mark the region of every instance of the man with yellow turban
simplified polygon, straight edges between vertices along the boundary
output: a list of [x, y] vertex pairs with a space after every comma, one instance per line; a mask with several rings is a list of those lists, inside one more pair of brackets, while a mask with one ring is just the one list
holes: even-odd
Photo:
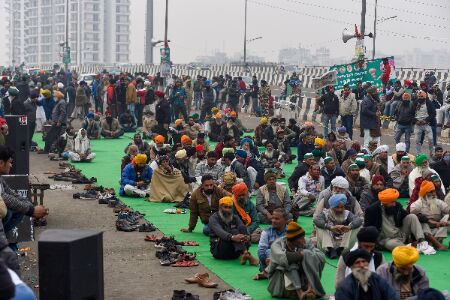
[[424, 179], [420, 187], [418, 200], [411, 205], [410, 212], [417, 215], [422, 227], [426, 239], [430, 243], [438, 250], [446, 250], [449, 249], [442, 244], [443, 240], [447, 237], [450, 224], [449, 220], [450, 206], [445, 202], [437, 198], [436, 188], [433, 182]]
[[378, 193], [378, 197], [379, 201], [366, 208], [364, 219], [364, 227], [371, 226], [375, 226], [380, 233], [378, 244], [387, 250], [391, 250], [398, 246], [402, 246], [412, 242], [417, 243], [417, 249], [425, 254], [435, 254], [435, 249], [426, 242], [423, 230], [418, 218], [415, 214], [408, 214], [401, 204], [397, 202], [399, 195], [398, 189], [388, 188]]
[[259, 122], [255, 129], [254, 134], [255, 145], [258, 146], [263, 146], [264, 144], [262, 140], [263, 140], [263, 134], [266, 129], [268, 126], [268, 118], [266, 117], [262, 117]]
[[268, 290], [272, 297], [280, 298], [295, 297], [298, 299], [312, 299], [321, 298], [325, 293], [324, 289], [321, 283], [321, 277], [322, 271], [325, 265], [325, 256], [319, 249], [315, 248], [311, 241], [305, 238], [305, 230], [298, 224], [294, 221], [290, 221], [287, 226], [286, 235], [277, 239], [272, 243], [271, 248], [269, 265], [266, 269], [269, 281]]
[[260, 262], [247, 251], [250, 246], [250, 236], [248, 233], [247, 228], [238, 216], [233, 211], [234, 202], [232, 197], [228, 196], [219, 199], [219, 210], [210, 216], [209, 223], [208, 223], [210, 230], [210, 249], [214, 258], [222, 260], [230, 260], [240, 257], [242, 264], [245, 264], [247, 260], [257, 264]]
[[222, 114], [218, 112], [218, 113], [215, 114], [213, 119], [209, 122], [209, 131], [208, 135], [210, 139], [210, 141], [217, 142], [221, 141], [220, 140], [220, 137], [221, 129], [224, 123]]
[[376, 272], [378, 275], [388, 282], [391, 287], [396, 291], [397, 295], [400, 299], [408, 299], [417, 295], [429, 287], [429, 280], [426, 274], [422, 268], [415, 264], [419, 258], [419, 252], [415, 247], [409, 246], [399, 246], [393, 249], [392, 254], [393, 262], [384, 264], [379, 267]]
[[134, 157], [133, 161], [126, 166], [125, 167], [122, 172], [121, 181], [120, 195], [124, 196], [125, 195], [135, 197], [146, 197], [149, 192], [149, 185], [151, 181], [153, 172], [151, 168], [147, 164], [147, 155], [143, 154], [139, 154]]
[[240, 182], [232, 187], [233, 201], [234, 202], [233, 209], [233, 213], [238, 216], [247, 228], [248, 234], [250, 235], [252, 243], [258, 243], [261, 234], [261, 230], [259, 227], [259, 223], [256, 208], [254, 204], [249, 199], [249, 192], [247, 187], [244, 182]]

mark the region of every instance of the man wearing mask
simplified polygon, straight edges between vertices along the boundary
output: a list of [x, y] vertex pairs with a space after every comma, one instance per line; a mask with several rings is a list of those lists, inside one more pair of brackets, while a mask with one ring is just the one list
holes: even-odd
[[411, 95], [408, 93], [404, 93], [402, 97], [401, 103], [399, 104], [394, 112], [394, 117], [397, 123], [395, 130], [395, 137], [394, 137], [396, 144], [398, 144], [403, 134], [405, 134], [406, 153], [410, 151], [410, 140], [414, 118], [415, 111], [414, 110], [414, 105], [411, 100]]
[[177, 79], [170, 95], [170, 101], [172, 105], [174, 115], [175, 119], [178, 119], [180, 114], [183, 116], [185, 122], [188, 122], [188, 117], [187, 110], [185, 102], [185, 99], [187, 96], [185, 89], [182, 86], [182, 81]]
[[368, 147], [369, 141], [372, 140], [377, 140], [378, 144], [380, 143], [380, 137], [375, 137], [379, 134], [375, 134], [375, 131], [378, 131], [380, 128], [380, 123], [379, 118], [381, 114], [378, 108], [379, 98], [376, 87], [371, 87], [367, 89], [367, 94], [361, 104], [360, 113], [360, 128], [364, 130], [364, 147]]
[[107, 110], [105, 113], [105, 119], [102, 124], [102, 129], [101, 134], [104, 138], [108, 139], [112, 139], [118, 138], [124, 134], [123, 130], [120, 126], [119, 121], [115, 118], [113, 118], [111, 110]]
[[231, 195], [229, 193], [216, 185], [216, 181], [211, 174], [206, 174], [202, 176], [201, 181], [202, 182], [201, 186], [194, 191], [191, 196], [189, 203], [190, 215], [188, 228], [182, 228], [181, 231], [184, 232], [192, 232], [195, 228], [199, 217], [204, 226], [203, 229], [203, 233], [209, 237], [210, 229], [208, 224], [210, 216], [214, 213], [218, 211], [219, 207], [219, 200], [222, 198]]
[[330, 85], [327, 88], [327, 93], [322, 96], [321, 100], [323, 104], [323, 116], [324, 136], [327, 137], [329, 130], [328, 123], [330, 123], [331, 129], [332, 132], [336, 132], [336, 120], [339, 113], [339, 98], [335, 95], [334, 91], [334, 86]]
[[211, 87], [211, 83], [209, 79], [204, 82], [204, 88], [203, 88], [201, 93], [203, 101], [201, 107], [200, 120], [204, 122], [206, 115], [210, 114], [212, 108], [214, 107], [216, 96], [215, 90]]
[[354, 116], [356, 116], [357, 111], [358, 107], [356, 98], [354, 93], [351, 92], [348, 84], [345, 84], [339, 98], [339, 112], [341, 116], [342, 127], [343, 126], [345, 127], [350, 139], [352, 139], [353, 135], [353, 124]]
[[431, 126], [435, 122], [436, 112], [430, 100], [427, 99], [427, 93], [423, 91], [419, 91], [417, 95], [417, 101], [414, 106], [414, 112], [415, 110], [414, 119], [415, 126], [416, 144], [416, 152], [421, 154], [421, 145], [420, 138], [424, 133], [428, 140], [429, 153], [431, 157], [433, 153], [433, 136]]

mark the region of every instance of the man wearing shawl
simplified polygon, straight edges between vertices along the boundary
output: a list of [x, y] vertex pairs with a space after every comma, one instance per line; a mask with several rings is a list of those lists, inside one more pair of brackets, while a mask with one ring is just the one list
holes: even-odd
[[381, 145], [375, 149], [372, 153], [374, 161], [382, 166], [388, 173], [391, 172], [394, 166], [394, 163], [391, 156], [388, 155], [389, 150], [389, 146], [387, 145]]
[[419, 258], [419, 253], [416, 248], [409, 246], [399, 246], [393, 249], [392, 254], [393, 262], [381, 265], [377, 270], [377, 274], [388, 282], [391, 287], [395, 290], [400, 299], [409, 299], [409, 297], [417, 296], [422, 291], [429, 288], [429, 281], [423, 269], [419, 266], [415, 264]]
[[91, 151], [90, 141], [88, 137], [87, 138], [87, 133], [85, 129], [81, 128], [78, 132], [77, 136], [74, 140], [74, 146], [73, 151], [69, 152], [69, 156], [71, 161], [74, 162], [91, 162], [96, 156], [96, 154], [92, 152]]
[[261, 233], [261, 229], [259, 227], [258, 217], [255, 205], [249, 199], [249, 195], [247, 186], [242, 182], [241, 182], [233, 186], [232, 190], [233, 198], [233, 214], [237, 215], [241, 220], [246, 227], [249, 235], [250, 235], [252, 243], [258, 243]]
[[239, 256], [241, 264], [246, 264], [247, 260], [253, 265], [258, 265], [259, 261], [248, 252], [248, 248], [250, 247], [250, 237], [247, 228], [241, 220], [241, 218], [233, 212], [233, 206], [235, 202], [232, 197], [227, 196], [219, 199], [219, 210], [213, 214], [211, 216], [209, 220], [210, 234], [210, 249], [214, 258], [224, 260], [237, 259]]
[[165, 155], [159, 157], [157, 162], [158, 166], [154, 171], [151, 182], [150, 189], [151, 191], [149, 201], [152, 202], [179, 202], [183, 200], [187, 193], [192, 191], [190, 185], [185, 183], [181, 171], [175, 168], [170, 164], [169, 157]]
[[269, 265], [266, 269], [269, 281], [268, 290], [272, 297], [278, 297], [283, 298], [293, 296], [299, 299], [312, 299], [319, 298], [325, 295], [325, 291], [321, 283], [321, 277], [322, 271], [325, 265], [325, 255], [318, 249], [314, 247], [310, 240], [305, 239], [305, 230], [292, 220], [288, 225], [286, 235], [276, 240], [271, 244], [270, 259]]
[[[431, 172], [439, 176], [435, 170], [429, 167], [429, 160], [428, 158], [425, 154], [421, 153], [417, 155], [415, 162], [416, 166], [411, 172], [409, 175], [409, 195], [411, 196], [416, 184], [416, 179], [420, 177], [424, 177], [423, 175], [428, 172]], [[445, 195], [445, 191], [442, 186], [442, 188]]]
[[413, 241], [417, 244], [417, 249], [426, 254], [435, 254], [436, 251], [425, 241], [425, 237], [420, 223], [416, 215], [407, 213], [403, 208], [401, 204], [397, 202], [399, 196], [399, 192], [391, 187], [378, 193], [378, 197], [379, 201], [368, 207], [365, 211], [365, 216], [364, 227], [371, 226], [375, 226], [380, 233], [378, 244], [387, 250], [391, 250], [398, 246], [402, 246]]
[[443, 240], [447, 237], [450, 224], [449, 220], [450, 206], [445, 202], [437, 198], [435, 185], [430, 181], [426, 180], [421, 183], [419, 194], [419, 199], [412, 204], [410, 210], [411, 214], [416, 214], [421, 224], [426, 240], [439, 250], [446, 250], [449, 249], [442, 244]]
[[317, 245], [329, 258], [334, 259], [340, 256], [342, 252], [351, 248], [354, 244], [356, 240], [356, 235], [364, 220], [344, 208], [347, 201], [347, 196], [344, 194], [336, 194], [329, 198], [329, 209], [325, 209], [317, 216], [313, 220], [314, 225], [317, 227]]

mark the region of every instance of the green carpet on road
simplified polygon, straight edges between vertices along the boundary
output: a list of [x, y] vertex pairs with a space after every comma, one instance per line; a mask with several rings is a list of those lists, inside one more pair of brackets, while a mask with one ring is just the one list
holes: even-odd
[[[197, 253], [198, 260], [210, 270], [234, 288], [244, 291], [252, 296], [254, 300], [272, 299], [267, 291], [267, 281], [255, 281], [251, 279], [259, 271], [257, 266], [241, 266], [238, 260], [226, 261], [220, 261], [213, 258], [209, 250], [209, 238], [202, 234], [202, 225], [200, 221], [193, 233], [181, 233], [180, 229], [188, 226], [189, 213], [176, 215], [164, 214], [163, 209], [172, 208], [174, 204], [164, 203], [151, 203], [142, 199], [120, 197], [122, 201], [134, 209], [146, 214], [145, 218], [153, 224], [166, 235], [172, 235], [179, 240], [197, 240], [201, 245], [197, 247], [185, 247], [188, 251]], [[117, 193], [119, 189], [120, 169], [121, 158], [124, 154], [124, 149], [131, 141], [133, 134], [127, 134], [119, 140], [91, 140], [93, 151], [97, 154], [95, 160], [91, 163], [77, 163], [76, 167], [82, 170], [87, 177], [97, 177], [99, 186], [114, 187]], [[421, 255], [418, 264], [422, 266], [426, 271], [432, 287], [443, 290], [450, 288], [450, 271], [448, 267], [450, 260], [450, 251], [445, 251], [432, 256]], [[327, 293], [334, 294], [334, 282], [337, 260], [328, 260], [322, 275], [322, 281]], [[307, 217], [300, 217], [298, 221], [301, 226], [305, 228], [308, 237], [312, 230], [312, 219]], [[294, 169], [296, 164], [285, 165], [286, 178], [279, 181], [287, 183], [287, 179]], [[36, 133], [34, 140], [43, 147], [41, 135]], [[383, 252], [387, 261], [391, 261], [391, 253]], [[255, 256], [257, 252], [257, 245], [252, 245], [251, 251]], [[153, 246], [149, 242], [149, 247]]]

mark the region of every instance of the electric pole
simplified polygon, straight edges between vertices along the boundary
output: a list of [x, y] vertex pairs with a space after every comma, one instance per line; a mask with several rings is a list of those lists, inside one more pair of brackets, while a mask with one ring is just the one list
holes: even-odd
[[247, 30], [247, 0], [245, 0], [245, 9], [244, 26], [244, 52], [243, 56], [244, 66], [245, 68], [247, 64], [246, 62], [247, 42], [247, 34], [246, 36]]
[[372, 60], [376, 59], [375, 58], [376, 46], [376, 35], [377, 17], [377, 1], [379, 0], [375, 0], [375, 4], [374, 21], [374, 26], [373, 39], [373, 43]]

